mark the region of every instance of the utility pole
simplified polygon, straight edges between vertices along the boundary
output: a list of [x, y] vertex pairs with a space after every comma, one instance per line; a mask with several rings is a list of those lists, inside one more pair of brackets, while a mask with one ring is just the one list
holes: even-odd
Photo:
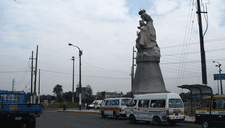
[[38, 104], [40, 104], [40, 68], [39, 70], [39, 81], [38, 94]]
[[80, 90], [79, 97], [79, 110], [81, 110], [82, 100], [81, 96], [82, 92], [81, 81], [81, 58], [82, 52], [83, 51], [79, 50], [79, 86]]
[[32, 52], [31, 65], [31, 90], [30, 103], [32, 103], [33, 99], [32, 100], [33, 96], [33, 50]]
[[134, 56], [134, 52], [137, 52], [134, 50], [134, 46], [133, 48], [132, 61], [131, 74], [131, 97], [133, 98], [134, 97], [133, 94], [133, 86], [134, 72], [134, 66], [136, 66], [134, 63], [134, 59], [136, 59]]
[[12, 92], [14, 89], [14, 80], [13, 78], [12, 85]]
[[34, 88], [34, 103], [36, 103], [36, 97], [37, 95], [36, 90], [37, 76], [37, 68], [38, 54], [38, 46], [37, 44], [36, 55], [36, 60], [35, 71], [35, 75]]
[[73, 61], [73, 73], [72, 86], [72, 102], [74, 102], [74, 62], [75, 60], [74, 55], [71, 60]]
[[199, 30], [200, 46], [201, 54], [201, 59], [202, 75], [202, 83], [206, 85], [207, 87], [207, 80], [206, 65], [205, 56], [204, 43], [204, 39], [202, 30], [202, 26], [201, 13], [208, 13], [206, 12], [201, 12], [200, 4], [200, 0], [197, 0], [197, 7], [198, 9], [196, 13], [198, 14], [198, 18]]

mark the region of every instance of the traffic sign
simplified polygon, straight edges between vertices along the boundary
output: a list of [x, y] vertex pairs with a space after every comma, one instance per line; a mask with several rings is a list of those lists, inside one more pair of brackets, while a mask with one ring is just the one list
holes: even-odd
[[225, 74], [214, 74], [214, 80], [225, 80]]

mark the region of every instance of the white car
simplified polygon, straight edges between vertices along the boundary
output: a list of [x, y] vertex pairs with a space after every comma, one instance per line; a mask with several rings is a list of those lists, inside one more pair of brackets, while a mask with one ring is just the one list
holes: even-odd
[[90, 109], [94, 109], [95, 106], [94, 103], [90, 103], [92, 104], [89, 104], [87, 108]]
[[102, 101], [103, 100], [97, 100], [93, 101], [93, 103], [89, 104], [87, 108], [90, 109], [99, 109], [100, 105]]

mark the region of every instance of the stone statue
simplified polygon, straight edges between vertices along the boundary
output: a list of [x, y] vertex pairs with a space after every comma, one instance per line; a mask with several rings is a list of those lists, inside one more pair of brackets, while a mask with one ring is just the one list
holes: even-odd
[[156, 39], [156, 32], [154, 27], [152, 18], [147, 14], [145, 10], [140, 10], [139, 15], [140, 15], [142, 20], [139, 21], [140, 26], [137, 28], [141, 31], [137, 33], [136, 46], [136, 47], [138, 51], [136, 55], [136, 65], [137, 63], [136, 69], [134, 81], [133, 80], [132, 92], [134, 95], [152, 93], [167, 93], [168, 91], [166, 90], [160, 67], [159, 65], [160, 59], [160, 50], [157, 44]]
[[141, 26], [137, 28], [141, 30], [140, 31], [137, 35], [138, 36], [136, 40], [136, 48], [137, 48], [139, 53], [137, 54], [140, 56], [148, 56], [148, 55], [152, 56], [152, 55], [160, 57], [160, 51], [158, 46], [156, 42], [156, 34], [155, 29], [153, 25], [153, 21], [151, 17], [147, 14], [145, 10], [141, 10], [139, 13], [140, 17], [141, 15], [142, 20], [139, 21], [140, 25]]

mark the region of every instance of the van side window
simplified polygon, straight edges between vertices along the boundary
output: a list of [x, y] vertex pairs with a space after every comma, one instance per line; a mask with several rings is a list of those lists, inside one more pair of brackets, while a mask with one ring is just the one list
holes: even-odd
[[101, 102], [103, 103], [101, 103], [103, 107], [106, 103], [105, 99], [104, 101]]
[[209, 107], [210, 99], [203, 99], [201, 103], [200, 104], [201, 107]]
[[119, 105], [119, 100], [112, 100], [111, 102], [111, 106], [112, 105], [114, 106]]
[[149, 107], [154, 107], [165, 108], [165, 100], [151, 100], [151, 106]]
[[149, 107], [149, 100], [139, 100], [138, 107]]
[[110, 101], [108, 100], [106, 100], [105, 105], [108, 106]]
[[137, 102], [137, 100], [132, 100], [129, 104], [129, 106], [135, 106]]
[[110, 106], [112, 101], [110, 100], [108, 100], [107, 105], [108, 106]]
[[225, 99], [214, 99], [213, 102], [213, 109], [225, 109]]

